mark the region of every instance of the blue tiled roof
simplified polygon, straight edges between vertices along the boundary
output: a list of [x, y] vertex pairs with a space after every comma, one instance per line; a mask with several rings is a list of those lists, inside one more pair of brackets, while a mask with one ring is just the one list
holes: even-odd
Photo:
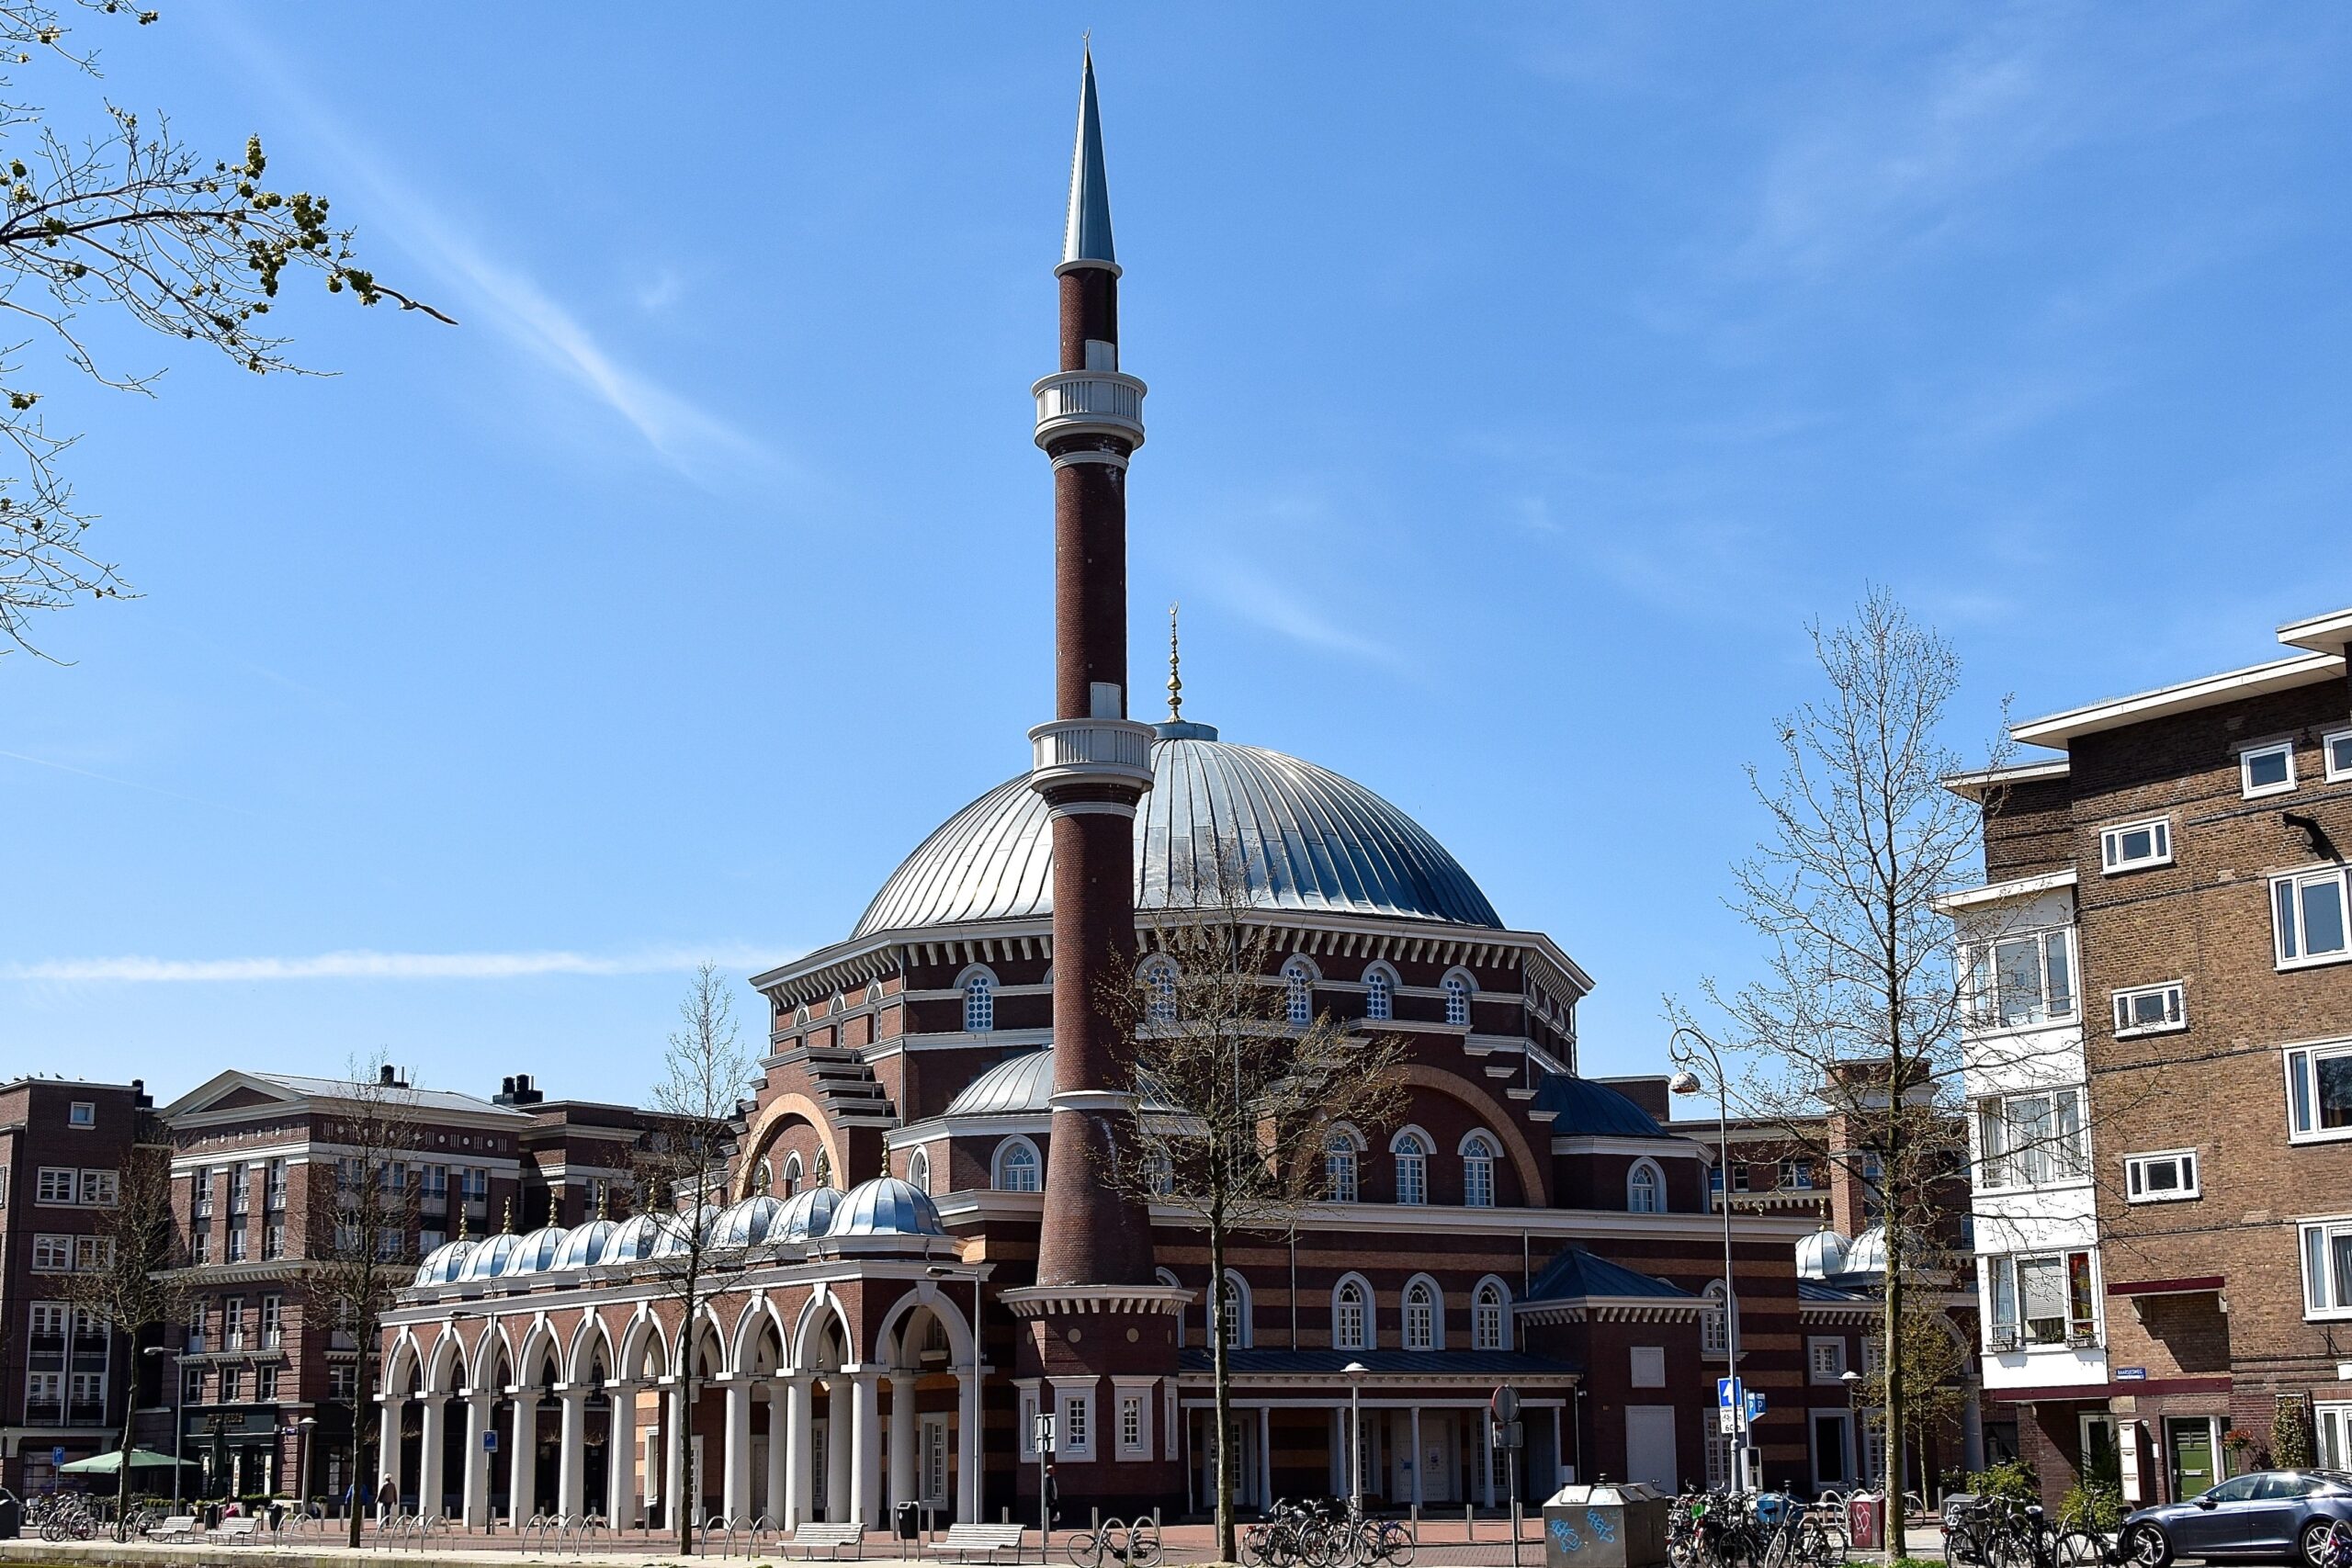
[[1876, 1297], [1873, 1292], [1842, 1287], [1800, 1278], [1798, 1284], [1800, 1303], [1875, 1304]]
[[[1511, 1377], [1562, 1377], [1577, 1375], [1581, 1370], [1575, 1362], [1516, 1351], [1445, 1351], [1236, 1348], [1227, 1351], [1228, 1367], [1235, 1375], [1339, 1374], [1351, 1362], [1361, 1362], [1372, 1374], [1391, 1375]], [[1206, 1347], [1190, 1347], [1180, 1351], [1180, 1371], [1204, 1374], [1213, 1370], [1212, 1351]]]
[[1628, 1269], [1572, 1245], [1556, 1256], [1537, 1277], [1528, 1294], [1528, 1301], [1642, 1297], [1691, 1300], [1692, 1292], [1661, 1280]]
[[1539, 1084], [1532, 1109], [1555, 1112], [1550, 1130], [1555, 1135], [1620, 1136], [1640, 1138], [1663, 1138], [1670, 1136], [1652, 1117], [1626, 1096], [1602, 1084], [1566, 1074], [1544, 1074]]

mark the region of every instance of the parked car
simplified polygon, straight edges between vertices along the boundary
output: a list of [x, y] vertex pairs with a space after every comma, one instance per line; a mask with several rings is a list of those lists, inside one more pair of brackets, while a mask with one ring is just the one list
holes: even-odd
[[2141, 1508], [2125, 1517], [2117, 1538], [2123, 1554], [2142, 1568], [2164, 1568], [2176, 1557], [2313, 1565], [2331, 1526], [2339, 1519], [2352, 1525], [2352, 1473], [2329, 1470], [2269, 1470], [2242, 1474], [2219, 1483], [2191, 1500]]

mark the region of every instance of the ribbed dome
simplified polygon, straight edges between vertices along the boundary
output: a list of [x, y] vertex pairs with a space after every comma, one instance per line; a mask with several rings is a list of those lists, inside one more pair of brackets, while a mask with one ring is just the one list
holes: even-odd
[[503, 1262], [499, 1271], [502, 1276], [514, 1276], [542, 1271], [552, 1265], [569, 1233], [563, 1226], [547, 1226], [526, 1235]]
[[[1137, 818], [1139, 908], [1161, 908], [1198, 900], [1213, 886], [1222, 849], [1237, 852], [1257, 907], [1425, 919], [1498, 929], [1500, 919], [1467, 873], [1428, 832], [1389, 803], [1337, 773], [1278, 752], [1207, 739], [1162, 738], [1152, 743], [1154, 784]], [[866, 909], [854, 935], [965, 921], [1043, 918], [1051, 908], [1051, 839], [1046, 806], [1023, 775], [999, 786], [955, 815], [904, 862]]]
[[[985, 1070], [953, 1099], [944, 1114], [948, 1117], [1039, 1114], [1049, 1112], [1054, 1074], [1054, 1050], [1049, 1046], [1011, 1057]], [[1147, 1091], [1142, 1105], [1146, 1111], [1170, 1111], [1163, 1100]]]
[[838, 1189], [827, 1186], [807, 1189], [786, 1201], [782, 1210], [771, 1222], [768, 1234], [772, 1241], [797, 1242], [825, 1235], [843, 1195]]
[[621, 1228], [621, 1224], [606, 1217], [592, 1220], [569, 1231], [551, 1265], [558, 1272], [595, 1267], [603, 1261], [606, 1246]]
[[672, 1215], [653, 1247], [651, 1256], [658, 1258], [687, 1254], [692, 1248], [695, 1236], [698, 1236], [705, 1247], [714, 1246], [714, 1233], [720, 1213], [716, 1205], [706, 1202], [698, 1206], [692, 1219], [693, 1234], [689, 1235], [687, 1217], [682, 1213]]
[[523, 1239], [511, 1232], [502, 1232], [484, 1238], [476, 1244], [465, 1265], [462, 1279], [469, 1280], [485, 1280], [498, 1276]]
[[421, 1262], [413, 1283], [417, 1286], [450, 1283], [460, 1279], [477, 1243], [469, 1240], [454, 1240], [438, 1247]]
[[944, 1235], [944, 1224], [933, 1199], [906, 1181], [894, 1177], [882, 1177], [860, 1184], [844, 1195], [825, 1235], [831, 1238], [894, 1235]]
[[739, 1201], [718, 1213], [710, 1237], [711, 1246], [721, 1248], [741, 1248], [754, 1246], [771, 1238], [774, 1224], [785, 1209], [782, 1201], [763, 1193]]
[[620, 1223], [617, 1228], [605, 1242], [599, 1259], [599, 1263], [616, 1263], [639, 1261], [654, 1256], [664, 1236], [678, 1226], [677, 1216], [655, 1212], [642, 1212]]
[[1849, 1275], [1868, 1273], [1884, 1274], [1887, 1258], [1887, 1242], [1883, 1225], [1874, 1225], [1861, 1232], [1846, 1251], [1841, 1272]]
[[1802, 1279], [1821, 1280], [1848, 1272], [1849, 1242], [1838, 1233], [1826, 1227], [1800, 1240], [1796, 1247], [1796, 1273]]

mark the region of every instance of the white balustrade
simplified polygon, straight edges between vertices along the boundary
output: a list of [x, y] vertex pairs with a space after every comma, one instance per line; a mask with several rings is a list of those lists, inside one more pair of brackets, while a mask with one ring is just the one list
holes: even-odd
[[1147, 388], [1141, 380], [1113, 371], [1078, 370], [1057, 373], [1041, 378], [1032, 386], [1036, 400], [1036, 441], [1040, 447], [1061, 436], [1090, 434], [1116, 435], [1140, 446], [1145, 436], [1140, 407]]

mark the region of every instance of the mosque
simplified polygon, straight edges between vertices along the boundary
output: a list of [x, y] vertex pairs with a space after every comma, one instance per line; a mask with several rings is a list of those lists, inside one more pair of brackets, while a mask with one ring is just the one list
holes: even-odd
[[[906, 1501], [945, 1521], [1035, 1517], [1044, 1421], [1062, 1517], [1206, 1510], [1219, 1442], [1234, 1446], [1242, 1505], [1360, 1489], [1374, 1505], [1457, 1507], [1544, 1496], [1565, 1479], [1721, 1477], [1730, 1451], [1716, 1428], [1714, 1380], [1726, 1371], [1725, 1233], [1710, 1144], [1668, 1130], [1663, 1078], [1601, 1082], [1577, 1074], [1577, 1010], [1593, 980], [1548, 934], [1508, 927], [1467, 871], [1420, 825], [1356, 781], [1178, 716], [1152, 725], [1129, 717], [1125, 562], [1126, 472], [1144, 442], [1144, 385], [1120, 366], [1117, 264], [1091, 61], [1085, 72], [1058, 290], [1058, 367], [1033, 388], [1055, 493], [1056, 716], [1031, 731], [1035, 765], [956, 812], [899, 865], [846, 939], [755, 977], [772, 1029], [724, 1205], [451, 1242], [428, 1256], [385, 1327], [380, 1432], [403, 1495], [479, 1524], [545, 1512], [650, 1524], [690, 1506], [707, 1518], [885, 1522]], [[1128, 1065], [1098, 986], [1154, 911], [1217, 863], [1240, 865], [1293, 1021], [1329, 1014], [1404, 1042], [1408, 1112], [1391, 1127], [1331, 1129], [1324, 1192], [1284, 1234], [1243, 1236], [1212, 1280], [1204, 1235], [1183, 1216], [1111, 1191], [1091, 1158], [1135, 1111]], [[1812, 1406], [1850, 1416], [1847, 1388], [1819, 1375], [1827, 1341], [1854, 1367], [1876, 1312], [1868, 1290], [1798, 1274], [1811, 1213], [1736, 1207], [1730, 1235], [1741, 1372], [1769, 1401], [1754, 1435], [1767, 1478], [1805, 1486], [1849, 1475], [1855, 1452], [1827, 1453]], [[721, 1286], [688, 1323], [661, 1277], [686, 1224], [708, 1226]], [[1230, 1307], [1234, 1422], [1216, 1431], [1204, 1304], [1215, 1289]], [[1500, 1386], [1519, 1394], [1521, 1448], [1498, 1447], [1487, 1404]]]

